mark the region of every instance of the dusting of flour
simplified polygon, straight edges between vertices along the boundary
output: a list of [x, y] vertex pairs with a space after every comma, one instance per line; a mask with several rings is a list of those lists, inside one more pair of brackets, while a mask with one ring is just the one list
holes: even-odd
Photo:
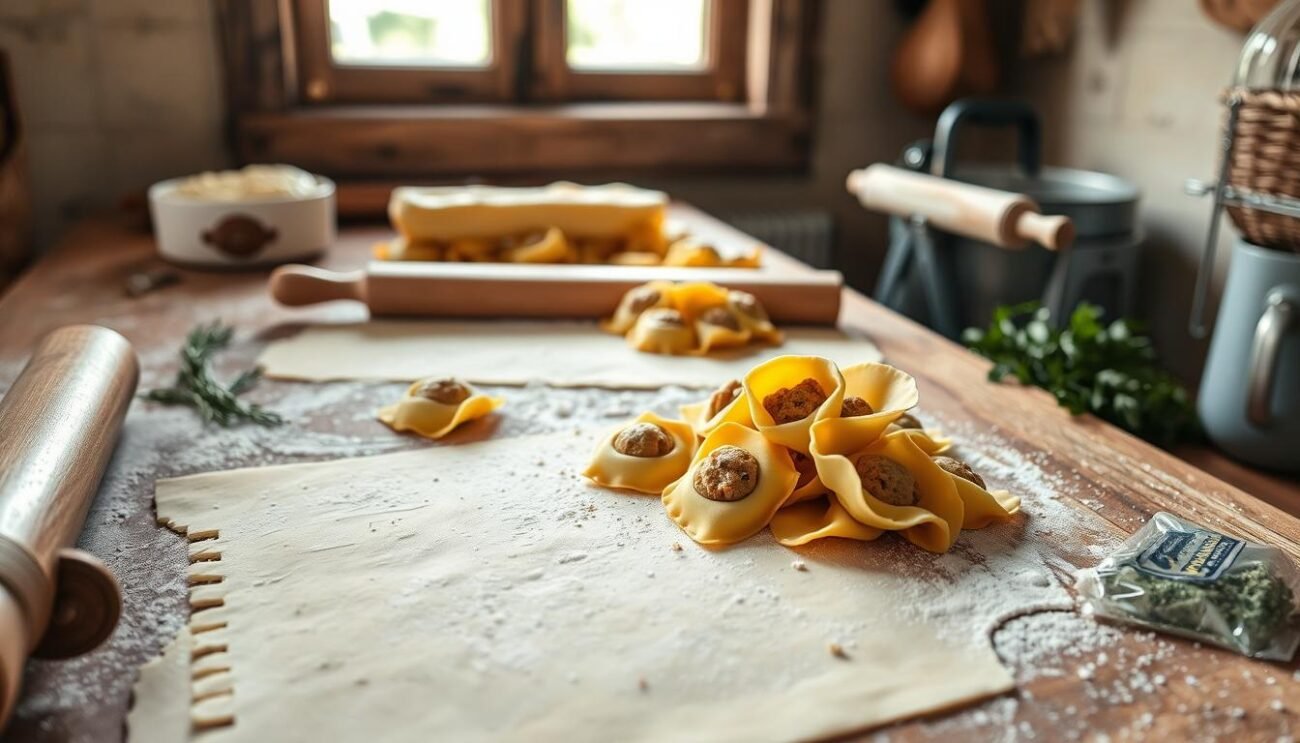
[[[119, 735], [103, 722], [123, 716], [137, 668], [173, 637], [186, 618], [185, 546], [177, 535], [155, 525], [152, 501], [155, 480], [234, 467], [326, 460], [442, 445], [393, 434], [373, 419], [375, 409], [399, 397], [404, 385], [375, 383], [316, 384], [265, 382], [249, 396], [282, 414], [290, 421], [279, 429], [206, 427], [188, 410], [164, 408], [136, 400], [132, 405], [119, 447], [89, 517], [80, 545], [106, 562], [120, 580], [125, 598], [122, 620], [113, 638], [91, 656], [66, 662], [30, 662], [13, 729], [71, 741], [99, 741]], [[900, 621], [924, 621], [940, 628], [947, 641], [976, 644], [990, 642], [1021, 684], [1074, 674], [1088, 684], [1090, 697], [1099, 707], [1156, 693], [1175, 679], [1168, 667], [1173, 645], [1152, 635], [1145, 654], [1114, 650], [1126, 632], [1077, 615], [1067, 583], [1075, 566], [1060, 559], [1047, 545], [1076, 544], [1088, 564], [1112, 548], [1117, 540], [1101, 521], [1062, 497], [1100, 509], [1101, 500], [1083, 477], [1054, 475], [1041, 454], [1022, 454], [995, 430], [979, 429], [921, 410], [920, 416], [957, 440], [957, 452], [994, 486], [1021, 495], [1023, 515], [1011, 523], [963, 533], [954, 550], [942, 556], [924, 553], [892, 535], [852, 550], [822, 541], [790, 553], [790, 571], [816, 571], [818, 559], [854, 559], [896, 572], [907, 586], [906, 600], [894, 608]], [[676, 418], [676, 406], [699, 398], [699, 392], [671, 387], [653, 392], [527, 387], [486, 389], [508, 400], [500, 414], [460, 429], [445, 441], [451, 445], [491, 437], [572, 431], [573, 468], [586, 457], [596, 431], [647, 409]], [[1035, 724], [1021, 719], [1027, 699], [1024, 693], [983, 704], [974, 714], [926, 722], [923, 731], [937, 738], [977, 730], [998, 739], [1085, 739], [1082, 710], [1053, 711]], [[600, 497], [627, 497], [603, 493], [518, 523], [522, 534], [550, 520], [575, 528], [599, 515]], [[174, 370], [170, 353], [143, 357], [142, 389], [168, 383]], [[667, 545], [636, 579], [649, 587], [685, 556], [680, 546]], [[553, 565], [534, 569], [522, 581], [543, 581], [591, 558], [588, 553], [557, 554]], [[740, 584], [730, 594], [735, 604], [779, 606], [779, 598]], [[646, 519], [667, 518], [650, 511], [620, 524], [620, 539], [631, 542], [646, 532]], [[826, 627], [828, 643], [854, 635], [861, 627]], [[1215, 708], [1215, 721], [1232, 726], [1233, 710]], [[485, 585], [483, 612], [491, 612], [492, 585]], [[1278, 685], [1300, 683], [1286, 675]], [[852, 659], [852, 644], [841, 649]]]
[[[153, 504], [154, 480], [239, 467], [327, 460], [436, 445], [413, 437], [397, 436], [373, 418], [377, 409], [401, 396], [402, 384], [346, 382], [315, 384], [264, 381], [247, 396], [284, 415], [288, 424], [275, 428], [240, 426], [227, 429], [203, 424], [191, 411], [133, 400], [116, 451], [91, 510], [79, 546], [103, 560], [120, 582], [125, 603], [117, 630], [103, 646], [85, 657], [63, 661], [31, 660], [26, 669], [23, 694], [7, 732], [7, 736], [97, 742], [120, 736], [120, 724], [104, 722], [123, 718], [138, 667], [153, 656], [176, 634], [188, 615], [184, 569], [187, 551], [180, 537], [156, 525]], [[553, 389], [533, 384], [522, 388], [484, 388], [509, 400], [501, 415], [465, 426], [444, 441], [451, 444], [485, 438], [577, 429], [582, 426], [611, 425], [647, 407], [674, 416], [678, 404], [692, 401], [700, 393], [672, 387], [656, 391], [626, 392], [585, 389]], [[169, 384], [175, 372], [174, 348], [141, 353], [141, 390]], [[223, 357], [223, 374], [247, 365], [256, 353], [253, 344], [241, 343]], [[6, 388], [22, 366], [5, 362], [0, 388]], [[586, 453], [589, 443], [575, 437], [575, 449]]]

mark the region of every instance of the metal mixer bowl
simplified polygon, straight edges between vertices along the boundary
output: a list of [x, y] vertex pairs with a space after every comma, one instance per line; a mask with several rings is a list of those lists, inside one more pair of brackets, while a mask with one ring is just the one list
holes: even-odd
[[1035, 200], [1044, 214], [1071, 217], [1078, 235], [1072, 249], [1059, 255], [1035, 244], [1015, 252], [961, 236], [950, 236], [955, 276], [960, 277], [957, 295], [963, 325], [985, 325], [997, 306], [1042, 299], [1058, 318], [1070, 312], [1080, 299], [1101, 305], [1112, 317], [1132, 314], [1132, 292], [1142, 238], [1136, 227], [1139, 190], [1127, 180], [1103, 173], [1065, 168], [1043, 167], [1036, 178], [1011, 165], [962, 165], [953, 172], [953, 179], [977, 185], [1024, 194]]

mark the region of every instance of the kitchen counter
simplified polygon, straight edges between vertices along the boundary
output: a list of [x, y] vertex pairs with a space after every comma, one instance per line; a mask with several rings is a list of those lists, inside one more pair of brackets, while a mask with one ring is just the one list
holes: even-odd
[[[423, 444], [396, 438], [372, 420], [374, 408], [402, 387], [364, 382], [319, 386], [267, 381], [251, 395], [292, 418], [283, 429], [206, 430], [189, 412], [134, 402], [118, 452], [87, 522], [81, 545], [103, 559], [122, 581], [125, 599], [122, 625], [106, 646], [79, 660], [29, 663], [25, 692], [4, 741], [116, 740], [121, 736], [136, 668], [159, 650], [181, 624], [187, 610], [184, 581], [185, 549], [180, 537], [154, 524], [152, 499], [154, 479], [217, 469], [362, 455]], [[978, 431], [994, 431], [998, 442], [1044, 473], [1044, 487], [1084, 518], [1100, 518], [1117, 536], [1131, 533], [1154, 511], [1166, 510], [1300, 554], [1300, 481], [1243, 468], [1209, 449], [1192, 447], [1170, 455], [1092, 417], [1072, 418], [1043, 391], [986, 382], [987, 362], [854, 292], [846, 289], [840, 323], [867, 333], [891, 362], [915, 375], [921, 391], [921, 417], [941, 422], [960, 442]], [[1021, 684], [1018, 693], [959, 711], [885, 729], [898, 739], [1084, 738], [1099, 734], [1190, 740], [1217, 736], [1274, 738], [1300, 730], [1300, 680], [1292, 676], [1297, 666], [1259, 663], [1176, 639], [1157, 642], [1149, 633], [1107, 631], [1103, 642], [1055, 648], [1052, 674], [1020, 665], [1032, 653], [1006, 659]], [[265, 290], [266, 271], [207, 273], [181, 270], [181, 283], [132, 300], [122, 290], [128, 275], [157, 264], [149, 236], [103, 220], [82, 223], [0, 298], [0, 389], [7, 389], [40, 336], [61, 325], [90, 321], [114, 328], [131, 340], [142, 359], [142, 389], [169, 384], [180, 342], [194, 323], [220, 319], [237, 327], [237, 342], [218, 365], [226, 373], [250, 364], [267, 339], [292, 332], [304, 322], [364, 318], [363, 308], [346, 302], [295, 310], [274, 306]], [[540, 431], [583, 419], [632, 414], [675, 393], [557, 390], [532, 385], [512, 393], [512, 404], [537, 414], [506, 417], [494, 436]], [[348, 270], [365, 262], [372, 244], [391, 233], [386, 227], [345, 227], [322, 266]], [[1096, 552], [1060, 534], [1049, 560], [1062, 580], [1072, 568], [1096, 563]], [[694, 231], [720, 241], [746, 241], [747, 237], [686, 206], [674, 211]], [[767, 251], [768, 271], [808, 270], [775, 251]]]

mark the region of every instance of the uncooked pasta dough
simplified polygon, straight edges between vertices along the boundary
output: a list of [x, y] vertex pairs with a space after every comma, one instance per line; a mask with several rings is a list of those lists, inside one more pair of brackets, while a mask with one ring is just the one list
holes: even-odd
[[831, 328], [788, 328], [783, 346], [754, 346], [718, 351], [702, 357], [659, 356], [635, 351], [621, 338], [603, 332], [593, 323], [412, 321], [390, 320], [356, 324], [312, 327], [291, 338], [271, 342], [260, 359], [269, 377], [313, 381], [348, 379], [376, 379], [406, 381], [432, 376], [454, 376], [476, 384], [522, 385], [533, 380], [557, 386], [651, 389], [672, 385], [703, 388], [714, 387], [732, 378], [739, 378], [760, 361], [786, 354], [824, 356], [843, 366], [882, 358], [877, 348], [868, 341]]
[[[613, 493], [586, 483], [579, 474], [599, 430], [440, 447], [377, 457], [206, 474], [157, 483], [158, 517], [188, 536], [197, 559], [191, 566], [192, 714], [202, 741], [430, 740], [751, 741], [821, 739], [967, 703], [1006, 691], [1014, 684], [982, 637], [970, 644], [896, 611], [924, 598], [914, 577], [865, 561], [862, 542], [825, 540], [799, 554], [779, 545], [766, 532], [735, 547], [715, 551], [698, 546], [661, 514], [660, 499]], [[137, 689], [129, 736], [136, 741], [169, 741], [162, 666], [152, 666]]]

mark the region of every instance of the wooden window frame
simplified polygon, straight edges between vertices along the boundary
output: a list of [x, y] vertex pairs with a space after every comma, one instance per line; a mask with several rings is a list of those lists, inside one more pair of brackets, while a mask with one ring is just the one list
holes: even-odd
[[[751, 170], [789, 172], [807, 169], [811, 126], [812, 51], [818, 5], [814, 0], [744, 0], [747, 35], [740, 101], [663, 101], [562, 103], [552, 99], [522, 105], [479, 103], [424, 105], [314, 103], [306, 98], [296, 13], [297, 0], [217, 0], [232, 145], [238, 162], [288, 162], [342, 180], [448, 181], [466, 177], [488, 177], [495, 180]], [[589, 84], [576, 78], [568, 84]]]
[[453, 103], [502, 101], [511, 98], [514, 92], [520, 35], [523, 31], [526, 6], [519, 2], [498, 0], [490, 2], [491, 60], [485, 68], [436, 68], [393, 65], [334, 65], [330, 45], [327, 0], [295, 0], [287, 5], [292, 21], [287, 33], [293, 34], [298, 54], [296, 60], [301, 72], [298, 77], [298, 99], [308, 103], [386, 103], [427, 100]]
[[537, 45], [532, 93], [535, 100], [559, 102], [621, 100], [650, 101], [689, 101], [694, 100], [736, 102], [743, 100], [748, 33], [726, 33], [724, 29], [734, 28], [747, 29], [749, 0], [709, 0], [706, 32], [709, 36], [706, 46], [710, 56], [704, 70], [673, 72], [642, 72], [631, 70], [575, 70], [567, 65], [566, 0], [539, 0], [536, 15]]

